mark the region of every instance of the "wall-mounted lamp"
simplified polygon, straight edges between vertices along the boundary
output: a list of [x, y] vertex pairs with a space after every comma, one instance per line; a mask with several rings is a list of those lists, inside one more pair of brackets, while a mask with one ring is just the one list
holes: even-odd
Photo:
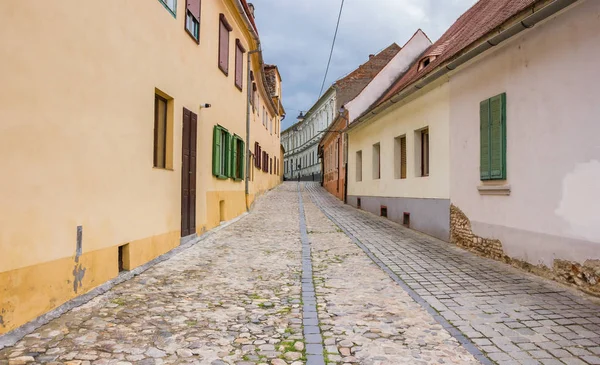
[[212, 105], [208, 103], [204, 103], [206, 104], [201, 104], [199, 107], [199, 109], [206, 108], [211, 108]]

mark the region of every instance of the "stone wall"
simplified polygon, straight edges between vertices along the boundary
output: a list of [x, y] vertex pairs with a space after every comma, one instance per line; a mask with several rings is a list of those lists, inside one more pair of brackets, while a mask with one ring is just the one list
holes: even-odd
[[497, 239], [489, 239], [475, 235], [472, 230], [470, 221], [466, 215], [456, 206], [451, 203], [450, 210], [450, 238], [451, 242], [462, 248], [473, 252], [481, 256], [490, 258], [501, 261], [531, 273], [554, 280], [561, 283], [573, 286], [589, 294], [600, 296], [600, 260], [587, 260], [582, 264], [565, 260], [555, 259], [552, 268], [540, 264], [536, 265], [518, 259], [512, 258], [506, 255], [503, 249], [501, 241]]

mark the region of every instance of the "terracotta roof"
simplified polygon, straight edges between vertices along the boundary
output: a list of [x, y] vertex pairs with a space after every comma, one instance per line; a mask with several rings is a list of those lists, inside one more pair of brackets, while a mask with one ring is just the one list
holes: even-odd
[[337, 99], [338, 107], [355, 98], [369, 83], [398, 53], [401, 49], [401, 47], [395, 43], [392, 44], [376, 55], [372, 56], [369, 60], [347, 75], [334, 83], [334, 85], [337, 91]]
[[[423, 55], [416, 63], [412, 65], [408, 72], [393, 84], [391, 88], [384, 94], [376, 104], [376, 106], [386, 101], [409, 85], [430, 73], [446, 61], [457, 55], [462, 51], [507, 21], [512, 17], [520, 13], [539, 0], [480, 0], [462, 15]], [[420, 61], [429, 56], [437, 56], [426, 68], [418, 71]]]

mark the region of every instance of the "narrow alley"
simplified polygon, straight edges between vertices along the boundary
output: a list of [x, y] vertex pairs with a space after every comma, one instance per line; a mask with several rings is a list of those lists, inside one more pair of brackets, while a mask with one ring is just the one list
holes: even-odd
[[[289, 364], [378, 364], [600, 364], [600, 304], [554, 283], [525, 274], [503, 264], [479, 257], [386, 220], [344, 205], [316, 184], [288, 182], [271, 191], [257, 201], [251, 213], [237, 221], [202, 237], [195, 245], [41, 327], [14, 345], [0, 350], [0, 364], [48, 363], [77, 365], [100, 364], [208, 364], [212, 365]], [[302, 255], [302, 220], [311, 250], [311, 255]], [[307, 295], [316, 297], [316, 316], [311, 311]], [[312, 273], [312, 283], [305, 278]]]

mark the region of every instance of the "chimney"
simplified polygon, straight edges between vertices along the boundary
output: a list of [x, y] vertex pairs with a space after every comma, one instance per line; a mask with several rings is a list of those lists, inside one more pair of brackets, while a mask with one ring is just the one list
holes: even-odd
[[248, 3], [248, 6], [250, 10], [250, 14], [254, 19], [255, 17], [255, 8], [253, 4], [254, 3]]

